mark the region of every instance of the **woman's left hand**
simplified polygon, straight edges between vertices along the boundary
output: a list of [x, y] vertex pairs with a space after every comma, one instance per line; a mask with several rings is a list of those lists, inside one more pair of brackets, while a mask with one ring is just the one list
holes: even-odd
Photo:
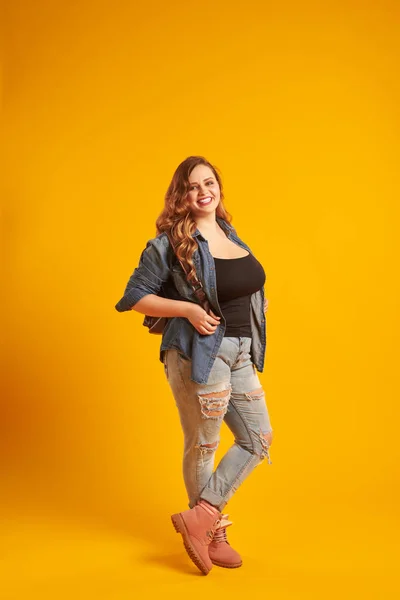
[[268, 309], [268, 299], [264, 298], [264, 314], [266, 314]]

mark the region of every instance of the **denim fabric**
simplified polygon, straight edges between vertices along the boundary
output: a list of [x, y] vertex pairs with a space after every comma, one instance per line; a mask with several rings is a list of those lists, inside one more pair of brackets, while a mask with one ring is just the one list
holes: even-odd
[[[169, 318], [162, 335], [159, 358], [162, 363], [165, 351], [171, 348], [177, 349], [191, 361], [191, 379], [197, 383], [206, 383], [221, 345], [226, 327], [226, 322], [222, 314], [218, 301], [215, 269], [213, 257], [209, 250], [208, 243], [197, 228], [194, 235], [199, 246], [193, 254], [193, 259], [197, 275], [201, 282], [207, 297], [214, 312], [222, 318], [213, 335], [201, 335], [185, 317]], [[147, 294], [157, 294], [167, 298], [199, 303], [186, 278], [185, 274], [170, 245], [167, 235], [163, 233], [148, 241], [140, 257], [139, 264], [128, 281], [123, 296], [114, 307], [118, 312], [130, 311], [138, 301]], [[251, 295], [250, 315], [252, 338], [250, 353], [253, 362], [259, 372], [263, 372], [266, 348], [266, 321], [264, 313], [264, 287]], [[232, 226], [221, 218], [216, 219], [230, 240], [251, 253], [251, 249], [240, 239]]]
[[[270, 443], [264, 436], [272, 431], [264, 393], [250, 356], [251, 337], [225, 337], [221, 344], [206, 384], [199, 384], [191, 380], [191, 361], [176, 349], [167, 350], [164, 357], [165, 372], [177, 406], [184, 435], [183, 472], [184, 480], [191, 509], [201, 497], [222, 510], [239, 486], [255, 467], [267, 457], [270, 465], [269, 448]], [[215, 452], [220, 440], [220, 429], [224, 420], [234, 435], [234, 441], [213, 473]]]

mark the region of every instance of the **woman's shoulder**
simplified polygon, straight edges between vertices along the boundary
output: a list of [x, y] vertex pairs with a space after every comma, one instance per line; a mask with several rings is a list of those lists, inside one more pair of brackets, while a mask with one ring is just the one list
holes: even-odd
[[146, 242], [146, 247], [152, 246], [161, 250], [163, 248], [168, 248], [170, 245], [169, 238], [166, 232], [164, 231], [152, 238], [148, 239], [147, 244]]
[[141, 256], [146, 255], [150, 259], [154, 261], [160, 262], [164, 262], [169, 264], [171, 260], [172, 248], [167, 233], [164, 231], [152, 238], [148, 239], [144, 250]]

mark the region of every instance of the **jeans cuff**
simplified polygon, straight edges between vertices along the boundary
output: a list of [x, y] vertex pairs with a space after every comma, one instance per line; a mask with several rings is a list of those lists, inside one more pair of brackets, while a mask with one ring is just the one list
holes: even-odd
[[227, 503], [222, 496], [221, 496], [212, 490], [212, 489], [205, 487], [201, 493], [200, 495], [200, 499], [203, 499], [210, 503], [218, 508], [219, 512], [220, 510], [220, 513]]

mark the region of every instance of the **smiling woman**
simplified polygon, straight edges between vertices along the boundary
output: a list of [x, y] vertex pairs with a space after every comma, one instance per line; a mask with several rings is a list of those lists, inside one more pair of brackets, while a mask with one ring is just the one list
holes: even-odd
[[[164, 364], [165, 374], [175, 400], [184, 436], [183, 475], [188, 497], [189, 509], [171, 516], [175, 529], [182, 535], [185, 547], [191, 559], [204, 574], [208, 573], [214, 564], [229, 568], [242, 566], [241, 556], [227, 543], [226, 528], [231, 523], [221, 511], [246, 477], [267, 457], [270, 465], [269, 447], [272, 441], [272, 430], [264, 392], [256, 372], [263, 370], [266, 345], [266, 331], [264, 285], [266, 278], [263, 268], [249, 248], [239, 237], [231, 224], [232, 219], [225, 209], [222, 182], [217, 169], [202, 156], [190, 156], [178, 166], [166, 193], [164, 209], [156, 221], [157, 236], [149, 241], [117, 307], [118, 311], [133, 310], [150, 316], [167, 318], [160, 349], [160, 359]], [[233, 433], [234, 441], [214, 472], [214, 458], [223, 421]], [[210, 305], [209, 311], [202, 308], [190, 282], [194, 282], [196, 275]]]

